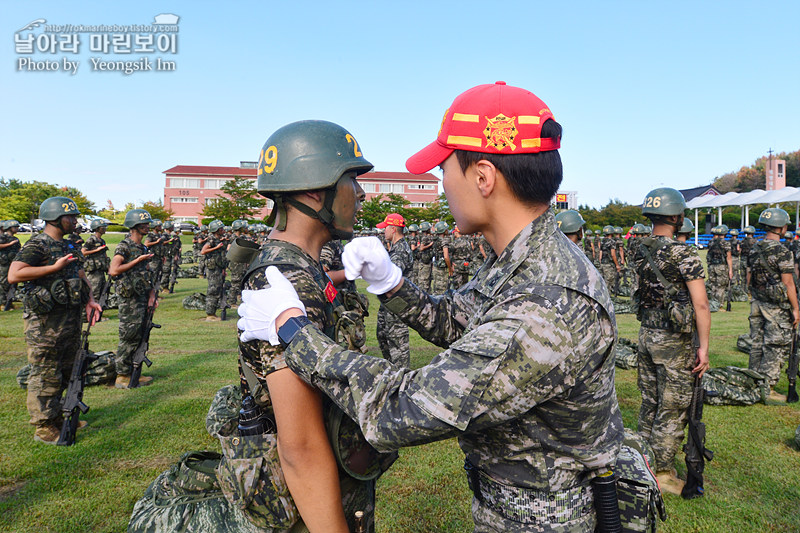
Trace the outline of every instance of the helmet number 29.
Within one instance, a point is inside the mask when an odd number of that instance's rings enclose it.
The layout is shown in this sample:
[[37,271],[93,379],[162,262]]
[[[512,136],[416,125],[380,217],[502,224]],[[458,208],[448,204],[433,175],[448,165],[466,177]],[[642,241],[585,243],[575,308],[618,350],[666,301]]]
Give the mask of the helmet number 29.
[[352,136],[349,132],[346,136],[346,139],[348,143],[352,142],[354,146],[354,156],[357,157],[362,157],[363,154],[359,151],[359,148],[357,142]]
[[262,151],[260,157],[261,161],[259,167],[259,174],[263,173],[267,173],[271,174],[275,169],[277,161],[277,148],[273,145]]
[[661,197],[657,196],[653,197],[648,197],[646,198],[644,207],[652,207],[656,208],[660,207],[661,203]]

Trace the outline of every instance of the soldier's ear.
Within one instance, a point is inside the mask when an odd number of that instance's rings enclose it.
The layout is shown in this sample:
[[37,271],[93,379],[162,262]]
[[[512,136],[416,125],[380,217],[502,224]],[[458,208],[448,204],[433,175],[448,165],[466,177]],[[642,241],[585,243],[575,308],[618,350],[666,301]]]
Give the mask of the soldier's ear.
[[472,177],[477,188],[483,198],[488,198],[495,189],[498,172],[495,166],[487,160],[482,159],[478,161],[471,167],[474,174]]

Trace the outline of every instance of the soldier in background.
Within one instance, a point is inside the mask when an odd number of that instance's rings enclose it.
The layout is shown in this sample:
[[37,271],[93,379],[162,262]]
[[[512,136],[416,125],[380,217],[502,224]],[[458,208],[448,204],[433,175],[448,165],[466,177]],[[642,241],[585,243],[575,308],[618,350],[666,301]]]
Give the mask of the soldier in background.
[[82,249],[82,253],[85,258],[84,268],[88,280],[92,289],[94,299],[99,301],[103,288],[105,284],[110,262],[108,255],[108,247],[104,239],[102,238],[106,231],[108,224],[100,220],[93,220],[90,224],[90,229],[94,232],[86,241]]
[[594,237],[593,233],[591,229],[584,229],[584,236],[582,246],[585,254],[589,259],[590,261],[594,263],[595,253],[594,241]]
[[572,242],[578,246],[583,236],[583,227],[585,222],[579,212],[574,210],[567,210],[559,213],[555,216],[555,220],[558,227],[567,237]]
[[456,225],[453,230],[451,241],[448,251],[450,260],[449,269],[451,288],[456,289],[469,281],[470,265],[472,250],[468,238],[462,235]]
[[749,369],[757,371],[767,377],[771,390],[770,399],[785,402],[787,397],[773,390],[779,379],[782,364],[790,357],[793,332],[800,322],[797,292],[793,276],[794,272],[794,261],[791,253],[780,242],[790,222],[789,215],[781,208],[768,208],[760,214],[758,223],[766,232],[764,239],[753,246],[748,257],[748,275],[747,279],[752,299],[749,319],[752,344],[749,360]]
[[680,242],[685,244],[689,244],[688,240],[694,232],[695,230],[694,224],[692,222],[689,218],[685,218],[681,227],[678,231],[676,236],[676,240]]
[[[381,303],[378,313],[376,334],[379,345],[384,358],[400,367],[410,367],[410,350],[408,326]],[[389,253],[390,261],[400,269],[404,277],[409,277],[413,270],[413,258],[410,247],[404,237],[402,232],[405,224],[403,217],[395,212],[386,216],[384,221],[378,224],[377,228],[384,229],[385,238],[390,247]]]
[[[117,375],[114,387],[122,389],[130,389],[130,377],[133,370],[133,355],[142,338],[142,322],[148,307],[158,306],[158,296],[155,290],[155,273],[151,270],[154,256],[143,243],[150,230],[152,220],[149,213],[143,209],[134,209],[127,212],[124,223],[129,232],[117,246],[109,268],[109,273],[115,281],[115,292],[117,296],[119,308],[119,342],[115,364]],[[150,385],[154,378],[147,376],[140,376],[138,386]]]
[[411,278],[414,283],[418,283],[418,275],[420,262],[417,251],[419,246],[419,226],[416,224],[411,224],[407,226],[407,232],[406,239],[412,251],[413,267]]
[[417,282],[419,287],[426,291],[431,291],[431,285],[432,267],[434,252],[433,248],[434,244],[434,239],[431,235],[432,226],[429,222],[425,221],[420,224],[420,231],[421,235],[417,247],[417,253],[418,261],[415,257],[415,265],[419,263],[418,277]]
[[[241,284],[248,267],[250,263],[240,262],[235,262],[231,261],[228,268],[231,276],[231,289],[228,295],[228,302],[233,306],[239,303],[241,295]],[[233,231],[231,242],[235,239],[244,239],[253,242],[251,238],[248,234],[248,226],[246,221],[240,219],[234,221],[231,226]]]
[[217,309],[224,303],[220,301],[222,294],[228,262],[225,256],[228,244],[224,234],[224,223],[219,220],[214,220],[209,225],[209,237],[201,250],[201,255],[205,257],[206,273],[208,281],[205,310],[206,314],[205,321],[211,322],[222,320],[216,314]]
[[208,230],[208,226],[204,224],[200,228],[200,234],[198,239],[199,249],[199,256],[198,263],[199,267],[198,274],[200,278],[206,277],[206,257],[201,252],[210,237]]
[[485,262],[488,254],[487,252],[490,248],[488,243],[481,232],[477,232],[471,236],[472,256],[470,266],[470,276],[474,276]]
[[434,294],[442,294],[448,289],[449,273],[449,241],[446,234],[449,229],[448,224],[444,221],[437,221],[433,228],[433,244],[432,249],[433,255],[433,259],[431,279],[431,292]]
[[[41,202],[38,217],[46,222],[43,232],[31,238],[19,252],[9,268],[8,277],[10,283],[25,283],[24,312],[23,316],[28,359],[31,369],[27,389],[27,406],[31,424],[35,426],[34,440],[47,444],[57,444],[63,420],[61,405],[62,395],[68,384],[75,358],[80,348],[81,327],[84,309],[87,320],[93,325],[102,310],[93,297],[83,269],[80,249],[65,240],[64,236],[73,232],[77,224],[77,217],[80,213],[74,201],[66,197],[52,197]],[[85,421],[80,421],[79,427],[86,426]]]
[[600,254],[601,272],[609,290],[614,290],[619,275],[621,270],[621,265],[617,251],[617,244],[614,238],[614,227],[610,225],[606,225],[603,229],[603,238],[600,244]]
[[157,219],[153,219],[150,225],[150,231],[144,238],[144,245],[153,256],[150,260],[149,269],[152,274],[152,281],[154,285],[160,284],[163,271],[165,254],[165,244],[168,239],[163,233],[163,225],[161,221]]
[[747,287],[748,271],[748,260],[750,252],[757,241],[754,236],[755,232],[755,226],[749,225],[742,230],[745,235],[740,244],[741,248],[741,255],[742,259],[740,264],[742,278],[745,285]]
[[[0,311],[4,310],[7,298],[12,285],[8,280],[8,272],[12,262],[21,248],[20,241],[15,235],[20,225],[18,221],[14,220],[4,220],[0,226]],[[14,308],[12,303],[10,309]]]
[[728,232],[728,228],[723,225],[713,227],[711,232],[713,237],[708,246],[708,252],[706,257],[708,270],[708,297],[722,305],[725,301],[729,283],[733,277],[731,247],[724,237]]
[[[683,245],[672,237],[683,225],[686,204],[681,192],[670,188],[658,188],[647,194],[641,212],[653,222],[652,235],[642,240],[635,259],[639,277],[639,312],[637,317],[641,322],[638,347],[638,386],[642,394],[637,430],[653,449],[656,474],[661,490],[680,495],[684,482],[677,477],[674,460],[684,436],[695,373],[701,377],[709,367],[710,312],[705,289],[703,264],[695,248]],[[696,332],[698,343],[696,347],[692,336]]]

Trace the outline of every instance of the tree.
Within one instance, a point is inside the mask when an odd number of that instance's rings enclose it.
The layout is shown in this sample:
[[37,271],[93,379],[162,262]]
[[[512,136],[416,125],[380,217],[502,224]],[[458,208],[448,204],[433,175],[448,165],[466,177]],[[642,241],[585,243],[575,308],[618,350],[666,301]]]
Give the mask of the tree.
[[237,219],[252,219],[256,217],[266,204],[266,199],[259,197],[254,181],[246,178],[235,176],[232,180],[226,181],[221,190],[225,195],[217,195],[214,202],[206,204],[202,212],[203,217],[214,219],[220,219],[228,225]]
[[445,197],[442,193],[437,200],[425,208],[408,207],[410,202],[405,198],[393,193],[381,194],[363,203],[357,226],[359,228],[370,228],[383,221],[388,213],[397,213],[403,216],[407,224],[416,223],[427,221],[432,223],[436,220],[446,220],[451,226],[455,223]]
[[73,187],[60,187],[56,185],[38,181],[25,182],[17,179],[0,179],[0,219],[15,219],[21,221],[29,221],[38,217],[38,210],[40,205],[45,199],[55,196],[67,196],[74,200],[78,208],[82,214],[95,214],[95,205],[80,191]]
[[151,218],[160,220],[164,221],[169,219],[175,213],[171,210],[168,210],[164,208],[162,200],[158,199],[157,201],[148,201],[144,202],[141,208],[146,210],[150,214]]

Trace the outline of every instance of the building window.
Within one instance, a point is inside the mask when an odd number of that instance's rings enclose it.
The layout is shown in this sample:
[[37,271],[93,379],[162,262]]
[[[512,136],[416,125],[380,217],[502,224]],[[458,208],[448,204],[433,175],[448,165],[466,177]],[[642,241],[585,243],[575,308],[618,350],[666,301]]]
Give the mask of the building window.
[[381,193],[391,193],[392,189],[392,185],[390,184],[379,184],[379,188],[378,192]]
[[219,190],[224,184],[229,179],[204,179],[204,189],[210,189]]
[[209,206],[213,206],[214,205],[218,202],[219,198],[206,198],[205,201],[205,205]]
[[398,194],[402,194],[405,192],[405,188],[403,184],[392,184],[392,192]]
[[422,202],[417,202],[419,203],[412,203],[411,202],[410,207],[415,208],[422,208],[426,207],[426,204]]
[[376,184],[372,183],[359,183],[363,190],[367,193],[372,193],[376,192]]
[[171,197],[171,202],[174,203],[198,203],[198,198],[196,197]]
[[176,178],[170,178],[170,188],[193,188],[197,189],[200,188],[200,179]]
[[435,185],[419,184],[412,184],[407,186],[409,189],[418,190],[431,190],[435,189]]

